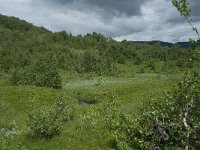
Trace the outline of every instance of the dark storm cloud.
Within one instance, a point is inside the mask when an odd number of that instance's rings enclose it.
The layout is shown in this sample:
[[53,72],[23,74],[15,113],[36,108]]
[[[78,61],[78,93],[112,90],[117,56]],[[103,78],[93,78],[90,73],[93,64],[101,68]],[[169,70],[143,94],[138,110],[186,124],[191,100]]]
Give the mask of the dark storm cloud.
[[75,4],[74,6],[79,8],[80,9],[87,9],[94,10],[97,8],[102,10],[107,13],[109,13],[113,15],[119,15],[124,14],[128,16],[131,16],[140,14],[140,8],[143,3],[147,1],[148,0],[50,0],[51,2],[55,4],[59,4],[63,6],[64,5]]
[[[53,31],[59,31],[64,30],[73,34],[85,34],[93,31],[104,34],[105,36],[112,37],[117,40],[121,40],[125,39],[130,40],[160,40],[173,42],[180,41],[184,41],[190,38],[196,38],[192,31],[185,18],[180,15],[172,5],[170,0],[0,0],[0,13],[11,16],[15,16],[28,21],[36,25],[45,27]],[[198,28],[200,25],[200,0],[191,0],[192,16],[194,25]]]

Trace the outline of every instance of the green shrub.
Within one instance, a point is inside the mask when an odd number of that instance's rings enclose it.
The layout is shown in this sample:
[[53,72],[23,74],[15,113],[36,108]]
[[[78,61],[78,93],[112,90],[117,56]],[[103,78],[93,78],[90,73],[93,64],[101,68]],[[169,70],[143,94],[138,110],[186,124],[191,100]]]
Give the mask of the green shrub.
[[98,59],[99,61],[98,55],[95,51],[89,50],[88,50],[84,53],[83,58],[82,68],[84,68],[84,72],[97,72],[98,70]]
[[140,57],[136,56],[134,62],[135,65],[140,65],[142,63],[142,59]]
[[166,95],[155,100],[152,100],[145,104],[142,110],[142,115],[139,115],[137,118],[133,119],[130,118],[125,115],[119,117],[119,121],[113,125],[114,130],[114,134],[116,138],[115,143],[116,143],[115,147],[123,149],[127,148],[140,149],[183,149],[187,147],[190,149],[198,149],[200,146],[200,138],[199,134],[200,128],[200,117],[199,119],[200,111],[200,99],[200,75],[196,73],[192,75],[188,75],[178,83],[178,89],[170,92],[166,93]]
[[149,63],[148,61],[147,67],[151,68],[149,69],[151,70],[155,70],[156,68],[155,62],[154,61],[150,61]]
[[16,68],[13,72],[11,76],[11,82],[15,85],[34,85],[40,87],[48,87],[58,89],[62,88],[61,77],[59,74],[55,65],[49,58],[45,58],[41,57],[36,63],[34,63],[30,66],[28,66],[24,68]]
[[28,130],[28,135],[31,137],[47,138],[51,138],[57,135],[61,132],[61,126],[63,122],[72,118],[72,117],[71,113],[67,112],[66,111],[66,104],[63,99],[64,98],[61,98],[57,100],[54,106],[51,110],[47,111],[46,111],[43,109],[37,109],[28,114],[27,124]]
[[29,135],[33,137],[49,138],[53,138],[52,137],[59,134],[60,132],[60,123],[59,121],[54,119],[51,115],[51,113],[40,110],[39,111],[35,111],[28,115],[28,118],[29,120],[27,124],[29,128]]
[[35,74],[35,80],[34,84],[39,87],[52,87],[50,88],[60,89],[62,87],[61,82],[61,78],[57,71],[54,69],[51,69],[47,70],[43,72],[39,72]]
[[34,79],[35,81],[34,74],[32,72],[31,67],[27,67],[25,68],[18,68],[14,69],[11,75],[11,76],[10,80],[13,85],[34,85]]

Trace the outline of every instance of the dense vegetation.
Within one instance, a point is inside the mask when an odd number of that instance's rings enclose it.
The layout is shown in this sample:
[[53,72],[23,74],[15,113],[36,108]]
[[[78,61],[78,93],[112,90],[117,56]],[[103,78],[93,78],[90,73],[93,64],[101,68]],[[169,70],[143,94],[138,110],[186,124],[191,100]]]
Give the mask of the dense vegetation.
[[118,42],[111,39],[107,38],[100,34],[94,33],[83,36],[82,35],[74,36],[63,31],[57,33],[53,33],[43,28],[39,28],[25,22],[12,17],[11,18],[1,15],[0,18],[0,66],[1,70],[8,72],[25,68],[32,65],[45,57],[49,61],[53,62],[56,68],[81,73],[90,73],[92,72],[98,75],[117,75],[116,71],[119,72],[120,70],[119,66],[129,63],[132,65],[139,65],[144,66],[139,68],[147,72],[151,70],[159,72],[169,71],[168,68],[182,67],[186,67],[191,68],[197,65],[189,59],[192,58],[194,50],[181,48],[178,44],[171,47],[162,47],[158,44],[151,45],[139,44],[133,44],[127,41]]
[[[53,149],[157,149],[182,149],[186,144],[184,139],[188,133],[182,121],[186,110],[185,106],[192,107],[189,119],[185,116],[191,128],[190,141],[187,141],[192,149],[199,148],[199,114],[195,113],[200,109],[194,106],[192,102],[198,103],[200,87],[199,67],[198,46],[191,48],[184,48],[179,45],[168,46],[160,46],[158,43],[153,45],[134,43],[127,41],[118,42],[95,32],[91,34],[74,36],[64,31],[54,33],[42,27],[37,27],[31,24],[13,17],[9,17],[0,15],[0,111],[0,148],[4,150],[17,149]],[[179,82],[181,74],[186,71],[194,72],[192,77],[188,75]],[[170,92],[164,93],[170,88]],[[178,84],[174,81],[179,81]]]

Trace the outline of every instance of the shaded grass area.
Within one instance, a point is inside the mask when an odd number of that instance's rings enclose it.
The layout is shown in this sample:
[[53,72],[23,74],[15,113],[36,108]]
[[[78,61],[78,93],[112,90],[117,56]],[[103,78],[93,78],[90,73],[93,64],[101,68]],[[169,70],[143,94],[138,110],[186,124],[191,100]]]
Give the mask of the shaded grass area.
[[[101,149],[109,149],[110,145],[112,145],[112,136],[109,130],[105,126],[102,120],[104,116],[100,117],[98,110],[99,108],[104,107],[103,103],[112,103],[113,101],[117,103],[117,112],[124,112],[134,116],[138,113],[137,108],[148,98],[157,96],[171,87],[172,78],[168,76],[152,74],[136,74],[134,78],[113,78],[93,77],[89,79],[68,80],[68,81],[63,80],[63,90],[57,90],[49,88],[42,88],[27,86],[11,86],[5,84],[5,83],[0,86],[0,128],[12,128],[14,122],[19,134],[15,135],[13,139],[6,140],[4,149],[15,149],[18,145],[18,149],[53,150],[57,149],[61,150],[70,149],[92,149],[96,150]],[[61,96],[64,97],[68,107],[74,107],[73,119],[63,124],[61,134],[51,139],[46,140],[42,139],[32,139],[27,136],[27,131],[26,123],[27,115],[32,109],[39,108],[51,108],[56,99]],[[91,103],[93,105],[79,105],[80,100]]]

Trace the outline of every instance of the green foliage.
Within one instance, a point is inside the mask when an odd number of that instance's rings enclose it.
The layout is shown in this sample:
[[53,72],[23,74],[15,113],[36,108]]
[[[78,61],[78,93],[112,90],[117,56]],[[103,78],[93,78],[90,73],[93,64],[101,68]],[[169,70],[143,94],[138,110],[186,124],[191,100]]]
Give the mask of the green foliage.
[[182,149],[186,146],[190,146],[190,149],[195,149],[199,147],[199,143],[200,139],[199,132],[200,127],[199,124],[200,119],[199,118],[200,106],[199,108],[200,99],[200,75],[196,73],[192,75],[187,75],[182,81],[178,83],[178,89],[174,91],[168,92],[165,96],[158,99],[149,101],[142,110],[142,115],[137,117],[137,119],[131,119],[125,115],[120,117],[120,124],[115,126],[114,131],[116,137],[116,141],[117,145],[125,146],[130,148],[141,149]]
[[[162,62],[180,60],[178,61],[188,60],[195,55],[193,50],[189,48],[186,49],[176,45],[171,47],[163,47],[158,44],[150,45],[132,43],[126,40],[119,42],[107,38],[100,34],[94,33],[83,36],[81,35],[73,36],[63,31],[54,33],[50,32],[43,28],[36,27],[22,20],[12,17],[0,16],[0,69],[6,72],[9,72],[17,67],[17,71],[20,74],[26,70],[28,66],[32,66],[38,58],[42,56],[51,55],[55,64],[55,68],[74,72],[76,71],[81,74],[84,73],[92,73],[105,76],[117,76],[119,73],[116,66],[119,64],[121,65],[128,66],[131,62],[131,66],[147,64],[150,60],[156,64],[160,61]],[[47,85],[43,81],[38,85],[42,86]],[[145,72],[152,72],[150,69],[146,68]],[[42,76],[38,76],[38,80],[44,77]],[[196,63],[193,67],[197,67]],[[186,66],[181,66],[182,68]]]
[[34,112],[30,114],[29,114],[28,118],[29,120],[27,124],[27,125],[29,128],[29,135],[33,137],[49,138],[53,138],[52,137],[59,134],[60,132],[60,123],[59,121],[52,118],[51,113],[42,111],[43,110],[38,111],[38,110]]
[[[149,90],[154,93],[158,93],[161,89],[167,89],[169,81],[165,81],[167,77],[162,75],[161,76],[161,80],[158,81],[155,74],[136,74],[134,79],[106,77],[102,77],[100,86],[96,86],[99,77],[95,77],[85,80],[85,78],[76,77],[66,82],[67,86],[63,86],[63,90],[57,90],[49,88],[39,88],[31,86],[0,86],[0,101],[2,101],[2,106],[6,107],[5,109],[1,109],[0,118],[0,128],[6,126],[15,119],[18,126],[18,134],[8,141],[6,145],[7,149],[13,149],[19,145],[19,149],[23,146],[29,149],[46,149],[50,150],[61,149],[71,149],[69,150],[81,149],[85,150],[90,149],[100,149],[104,150],[110,149],[115,142],[110,130],[112,129],[110,122],[114,122],[120,112],[125,112],[131,114],[137,112],[137,107],[142,103],[141,99],[144,95],[148,95]],[[47,113],[53,109],[51,109],[54,102],[62,93],[66,100],[67,107],[63,113],[64,115],[58,115],[67,121],[60,125],[60,135],[55,136],[51,139],[43,140],[37,137],[27,138],[27,128],[26,124],[27,114],[33,111],[40,110]],[[78,104],[78,93],[81,93],[80,99],[95,100],[96,103],[92,105],[86,105],[82,106]],[[76,108],[73,113],[73,107]],[[118,101],[117,105],[114,104]],[[75,76],[73,73],[71,76]],[[147,82],[149,86],[148,89]]]
[[141,64],[142,61],[140,57],[136,57],[135,60],[134,64],[135,63],[137,65]]
[[31,72],[31,68],[30,70],[27,66],[27,68],[14,69],[11,75],[11,76],[10,80],[13,85],[33,85],[34,83],[34,78],[33,78],[34,76]]
[[66,117],[70,117],[67,119],[71,119],[72,116],[68,116],[66,115],[70,115],[65,113],[66,105],[65,100],[64,102],[63,98],[61,98],[57,100],[54,106],[51,110],[47,111],[44,110],[44,108],[39,110],[37,109],[28,114],[27,126],[29,130],[28,131],[28,135],[32,137],[43,138],[51,138],[55,136],[55,135],[59,135],[61,131],[61,126],[64,120],[65,122],[66,118]]
[[33,26],[33,25],[25,21],[20,21],[19,23],[19,19],[14,17],[10,17],[4,16],[0,14],[0,26],[1,26],[11,29],[19,30],[23,31],[30,30],[36,27]]
[[190,16],[191,11],[189,7],[189,0],[172,0],[172,3],[177,9],[180,13],[181,15],[186,16]]
[[155,70],[156,68],[156,66],[154,62],[152,61],[150,61],[147,65],[148,68],[149,66],[150,70]]
[[95,51],[91,51],[87,50],[84,54],[83,59],[82,67],[84,70],[84,72],[94,72],[98,71],[98,62],[99,60],[97,52],[96,54]]
[[56,63],[47,57],[41,57],[41,58],[37,60],[37,62],[31,65],[24,68],[15,69],[12,74],[11,78],[11,82],[15,85],[35,85],[39,87],[49,87],[57,89],[59,89],[62,87],[61,82],[61,78],[58,72],[54,63]]

